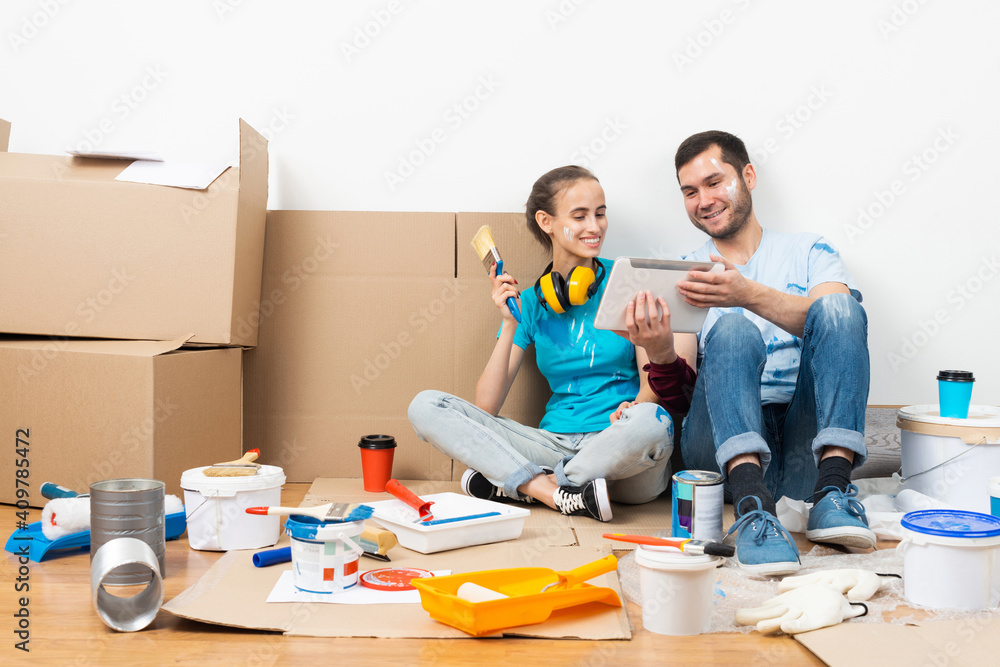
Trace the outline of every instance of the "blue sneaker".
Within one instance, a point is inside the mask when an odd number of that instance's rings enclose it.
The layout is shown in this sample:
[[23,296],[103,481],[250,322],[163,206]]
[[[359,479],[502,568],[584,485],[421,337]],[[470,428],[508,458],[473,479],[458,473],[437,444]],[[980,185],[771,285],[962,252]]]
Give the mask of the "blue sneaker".
[[859,490],[855,485],[849,484],[846,493],[833,486],[827,486],[821,491],[827,494],[811,509],[808,520],[806,536],[810,541],[836,544],[863,549],[874,548],[876,544],[876,535],[870,530],[863,505],[856,499]]
[[741,568],[751,574],[764,576],[793,574],[799,570],[800,566],[798,549],[791,535],[779,522],[776,517],[763,510],[760,499],[755,496],[748,496],[740,501],[741,503],[751,499],[756,502],[757,508],[741,515],[728,531],[727,538],[735,532],[736,561]]

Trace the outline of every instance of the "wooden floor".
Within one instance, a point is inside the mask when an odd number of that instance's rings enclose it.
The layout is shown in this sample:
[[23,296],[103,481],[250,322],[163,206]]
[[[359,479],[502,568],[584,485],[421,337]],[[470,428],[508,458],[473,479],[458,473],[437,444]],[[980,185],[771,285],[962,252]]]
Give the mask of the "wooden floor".
[[[638,665],[669,662],[710,665],[787,666],[824,664],[788,636],[761,637],[755,634],[716,634],[675,638],[643,631],[639,606],[628,603],[628,613],[634,635],[632,641],[586,641],[519,639],[455,639],[445,640],[287,637],[276,633],[239,630],[187,621],[162,610],[149,628],[136,633],[119,633],[105,626],[92,608],[89,589],[89,557],[82,551],[28,563],[26,576],[15,555],[4,552],[0,564],[0,664],[97,666],[113,664],[146,665],[241,665],[255,667],[278,664],[303,664],[312,659],[330,664],[473,665],[501,663],[512,665]],[[186,537],[167,543],[165,602],[196,582],[222,554],[189,549]],[[28,597],[30,654],[15,649],[18,611],[21,597]],[[0,534],[4,542],[16,527],[15,507],[0,504]],[[310,485],[287,484],[282,493],[282,505],[299,505]],[[19,577],[31,587],[27,592],[14,591]],[[31,509],[29,521],[38,521],[41,510]]]

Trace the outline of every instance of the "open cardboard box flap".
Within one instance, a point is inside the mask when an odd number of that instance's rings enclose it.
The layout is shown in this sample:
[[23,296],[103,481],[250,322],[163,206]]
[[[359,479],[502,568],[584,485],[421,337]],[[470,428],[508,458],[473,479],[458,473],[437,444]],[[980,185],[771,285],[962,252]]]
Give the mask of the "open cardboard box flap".
[[[322,603],[265,603],[266,598],[288,565],[256,569],[251,562],[253,551],[228,552],[197,583],[165,604],[162,609],[181,617],[203,622],[252,629],[282,631],[289,635],[432,638],[461,638],[469,635],[431,619],[420,604],[370,605],[353,605]],[[573,530],[566,518],[546,508],[533,508],[520,539],[425,555],[397,546],[388,553],[392,561],[387,565],[364,557],[359,561],[362,570],[390,567],[418,567],[431,570],[450,570],[453,574],[514,567],[547,567],[558,571],[569,570],[611,553],[610,543],[605,540],[601,545],[576,546]],[[545,623],[512,628],[503,634],[544,638],[629,639],[631,635],[626,609],[595,603],[555,612]],[[365,493],[360,479],[320,479],[315,482],[303,502],[303,507],[333,501],[360,502],[391,499],[387,493]],[[403,481],[417,495],[459,490],[457,482]],[[615,571],[594,579],[589,583],[613,589],[625,603]],[[289,539],[283,536],[278,546],[286,545]],[[623,526],[615,525],[615,532],[623,532]]]

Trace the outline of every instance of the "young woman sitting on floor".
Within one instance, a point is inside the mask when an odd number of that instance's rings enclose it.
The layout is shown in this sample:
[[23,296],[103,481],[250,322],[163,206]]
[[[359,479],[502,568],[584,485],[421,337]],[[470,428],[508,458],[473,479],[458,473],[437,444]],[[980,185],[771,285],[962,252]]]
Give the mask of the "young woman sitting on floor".
[[[462,489],[471,496],[503,502],[541,502],[567,515],[589,516],[604,522],[612,519],[611,501],[634,504],[652,501],[666,489],[670,478],[669,460],[673,441],[673,423],[648,385],[646,352],[617,334],[592,326],[612,262],[598,257],[608,228],[604,191],[590,170],[570,165],[550,171],[536,181],[526,205],[526,225],[539,242],[551,250],[551,264],[533,288],[519,295],[514,277],[491,270],[492,298],[503,318],[495,348],[476,386],[475,404],[443,392],[428,390],[417,395],[409,406],[408,417],[419,437],[469,467],[462,479]],[[526,348],[535,344],[537,365],[553,391],[538,429],[497,415],[518,372]],[[630,306],[629,327],[633,341],[656,340],[655,327],[670,326],[657,318],[651,295]],[[672,411],[685,412],[687,403],[671,365],[653,367],[658,391]],[[522,317],[519,325],[506,304],[508,297],[519,299]]]

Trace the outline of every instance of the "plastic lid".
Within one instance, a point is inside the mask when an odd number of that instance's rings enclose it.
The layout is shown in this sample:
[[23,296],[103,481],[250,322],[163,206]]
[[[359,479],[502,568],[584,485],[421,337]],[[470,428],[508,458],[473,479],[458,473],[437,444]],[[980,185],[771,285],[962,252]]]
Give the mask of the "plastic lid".
[[262,465],[256,475],[224,477],[211,477],[204,475],[203,471],[211,466],[205,466],[188,470],[182,473],[180,486],[185,490],[201,492],[204,496],[232,496],[241,491],[246,491],[268,489],[283,485],[286,479],[282,469],[278,466]]
[[942,381],[969,382],[974,382],[974,377],[972,372],[959,370],[941,370],[937,376],[937,380]]
[[976,405],[970,405],[967,419],[940,417],[940,407],[937,403],[902,407],[897,412],[897,419],[905,421],[956,426],[971,426],[991,428],[1000,428],[1000,408],[992,406]]
[[393,436],[380,434],[378,435],[373,435],[363,436],[359,442],[359,447],[369,449],[389,449],[397,447]]
[[935,536],[958,538],[983,538],[1000,536],[1000,517],[970,511],[937,509],[911,512],[904,515],[901,522],[903,527],[915,532]]
[[338,540],[345,537],[354,537],[360,535],[364,529],[364,520],[348,522],[325,521],[304,515],[290,515],[285,521],[285,530],[291,538],[303,540],[330,541]]
[[366,587],[378,590],[395,591],[416,590],[411,584],[412,579],[434,577],[433,573],[427,570],[419,568],[382,568],[365,572],[360,578],[361,584]]
[[723,561],[720,557],[709,555],[694,555],[686,554],[672,547],[654,547],[646,545],[638,545],[635,552],[635,560],[638,565],[660,570],[697,570],[710,569],[718,566]]

